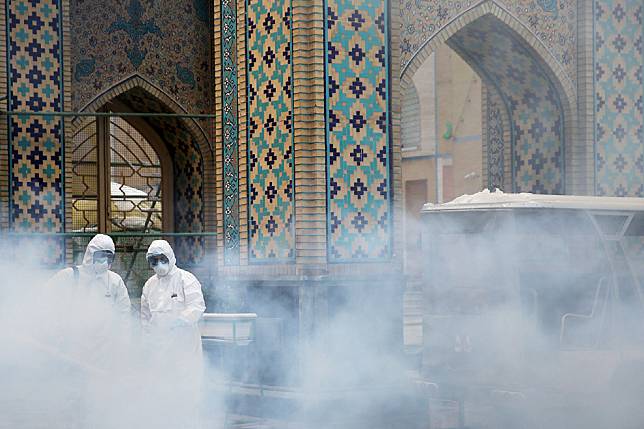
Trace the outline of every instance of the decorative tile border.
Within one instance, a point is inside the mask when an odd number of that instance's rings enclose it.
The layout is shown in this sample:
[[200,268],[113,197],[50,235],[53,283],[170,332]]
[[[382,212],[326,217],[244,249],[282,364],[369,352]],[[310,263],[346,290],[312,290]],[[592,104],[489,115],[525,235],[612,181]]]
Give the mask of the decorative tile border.
[[484,125],[486,129],[487,166],[487,188],[492,190],[496,188],[504,189],[505,163],[504,120],[504,111],[505,107],[500,99],[494,92],[488,93],[486,99],[485,118]]
[[221,0],[221,55],[222,79],[222,105],[223,149],[223,195],[224,265],[238,265],[240,261],[239,218],[239,165],[237,97],[237,5],[235,0]]
[[577,12],[576,1],[563,0],[557,1],[543,0],[467,0],[447,2],[443,0],[426,0],[422,2],[403,0],[401,7],[401,63],[404,69],[423,48],[425,44],[452,23],[458,20],[462,15],[482,6],[493,6],[503,10],[521,24],[526,32],[530,32],[547,53],[559,63],[569,79],[574,81],[576,77],[577,43]]

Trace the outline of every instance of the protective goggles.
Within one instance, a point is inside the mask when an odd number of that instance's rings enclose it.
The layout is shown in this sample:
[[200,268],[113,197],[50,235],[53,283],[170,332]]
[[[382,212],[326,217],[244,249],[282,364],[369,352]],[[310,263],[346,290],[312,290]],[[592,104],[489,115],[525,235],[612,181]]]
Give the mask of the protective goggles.
[[100,250],[102,251],[98,251],[94,252],[93,257],[93,262],[96,263],[102,263],[107,262],[112,265],[114,258],[115,254],[110,251],[106,250]]
[[168,259],[165,255],[161,254],[162,255],[148,255],[146,258],[149,264],[153,267],[159,264],[160,263],[169,263]]

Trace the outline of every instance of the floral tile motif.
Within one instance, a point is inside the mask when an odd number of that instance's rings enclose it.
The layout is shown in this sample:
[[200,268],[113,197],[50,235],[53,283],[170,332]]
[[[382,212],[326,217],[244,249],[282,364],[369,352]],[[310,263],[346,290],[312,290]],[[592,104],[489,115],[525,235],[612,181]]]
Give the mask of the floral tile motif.
[[[576,74],[577,0],[496,0],[496,2],[526,26],[546,47],[565,69],[570,79],[576,81]],[[432,39],[442,28],[462,14],[484,2],[483,0],[446,1],[442,0],[402,0],[401,7],[401,66],[405,67],[428,40]]]
[[125,0],[76,0],[70,2],[71,30],[72,76],[73,83],[72,102],[75,110],[81,109],[97,95],[134,74],[138,74],[170,94],[175,99],[190,113],[210,113],[213,100],[210,69],[211,55],[211,38],[210,7],[207,0],[179,0],[167,1]]

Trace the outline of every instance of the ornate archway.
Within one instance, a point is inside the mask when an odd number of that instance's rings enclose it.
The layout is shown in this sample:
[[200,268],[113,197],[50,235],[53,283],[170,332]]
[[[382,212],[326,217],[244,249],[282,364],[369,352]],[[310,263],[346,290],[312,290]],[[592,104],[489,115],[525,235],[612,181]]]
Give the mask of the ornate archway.
[[[412,82],[412,76],[420,66],[440,44],[445,43],[457,52],[481,77],[485,83],[488,105],[484,121],[485,151],[487,186],[492,187],[503,187],[507,190],[543,193],[564,193],[572,188],[569,172],[579,160],[573,158],[571,147],[574,140],[576,116],[574,87],[560,64],[535,36],[517,19],[493,1],[485,1],[462,13],[424,42],[403,68],[401,77],[403,93]],[[496,121],[491,115],[490,107],[496,109]]]
[[[201,233],[215,230],[215,205],[213,152],[202,126],[192,118],[185,116],[172,116],[172,114],[187,115],[186,111],[168,95],[139,76],[133,76],[100,94],[83,109],[84,112],[104,111],[150,113],[150,115],[128,120],[132,125],[142,130],[152,130],[159,138],[167,150],[171,162],[172,174],[172,188],[173,224],[169,227],[164,226],[165,232]],[[206,246],[203,239],[196,236],[175,238],[175,249],[180,263],[192,265],[199,262],[205,254],[213,250],[210,245]],[[84,122],[79,120],[73,124],[78,128]]]

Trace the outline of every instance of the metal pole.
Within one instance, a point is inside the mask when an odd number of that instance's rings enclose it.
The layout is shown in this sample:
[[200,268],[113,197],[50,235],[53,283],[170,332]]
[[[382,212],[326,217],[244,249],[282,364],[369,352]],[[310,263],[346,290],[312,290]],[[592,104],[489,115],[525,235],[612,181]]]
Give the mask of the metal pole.
[[0,114],[4,116],[18,116],[61,117],[157,117],[180,118],[209,119],[216,119],[216,115],[212,114],[169,113],[137,112],[73,112],[69,111],[53,112],[36,112],[14,111],[2,111]]

